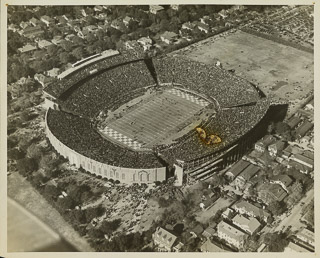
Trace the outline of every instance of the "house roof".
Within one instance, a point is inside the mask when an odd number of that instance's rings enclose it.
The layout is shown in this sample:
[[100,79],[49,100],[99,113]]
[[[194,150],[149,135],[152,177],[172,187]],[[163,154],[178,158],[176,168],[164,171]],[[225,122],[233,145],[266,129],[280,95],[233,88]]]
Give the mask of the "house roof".
[[273,176],[270,180],[271,181],[277,182],[278,181],[280,182],[287,187],[288,186],[294,181],[287,175],[275,175],[277,176]]
[[203,227],[199,224],[197,225],[193,228],[190,230],[193,232],[198,235],[199,235],[204,231]]
[[223,249],[214,244],[209,240],[208,240],[205,242],[204,243],[200,248],[202,252],[225,252],[227,251]]
[[242,200],[241,200],[237,203],[236,203],[232,206],[233,208],[244,209],[247,213],[251,213],[255,216],[258,217],[262,217],[267,218],[271,216],[268,212],[260,208],[259,208],[252,204],[246,201]]
[[303,155],[299,154],[294,154],[293,156],[295,159],[303,162],[313,166],[314,162],[313,160]]
[[276,148],[276,149],[281,151],[282,150],[284,149],[285,143],[284,141],[280,140],[274,143],[269,145],[268,148],[268,149],[272,148]]
[[240,161],[239,161],[228,170],[228,173],[234,174],[232,175],[235,177],[238,175],[246,168],[250,165],[250,163],[246,161],[241,159]]
[[309,242],[314,244],[314,232],[311,231],[305,228],[303,229],[299,232],[298,233],[296,236],[301,239],[302,238]]
[[172,247],[177,238],[176,236],[164,229],[160,227],[158,227],[154,235],[155,240],[162,243],[165,246],[169,248],[173,248]]
[[296,130],[296,134],[300,136],[304,136],[313,126],[313,124],[308,121],[304,121]]
[[236,228],[231,225],[230,225],[223,221],[221,221],[218,225],[217,227],[218,231],[222,232],[223,234],[227,235],[231,238],[236,240],[236,241],[240,242],[244,240],[246,236],[246,234]]
[[43,47],[47,47],[53,44],[53,43],[50,42],[46,40],[41,40],[38,42],[39,48],[40,46]]
[[251,217],[247,218],[239,214],[238,214],[232,219],[233,223],[237,225],[244,230],[252,232],[255,232],[261,225],[257,219]]
[[244,169],[238,177],[241,177],[247,181],[257,173],[260,169],[259,167],[252,164],[251,164],[246,168]]
[[169,31],[166,31],[162,34],[161,35],[162,37],[166,39],[170,39],[169,40],[174,38],[177,37],[177,34],[173,32]]
[[290,118],[287,123],[291,128],[293,128],[299,124],[301,120],[298,116],[294,116]]
[[18,49],[21,53],[24,53],[32,51],[37,49],[38,48],[32,45],[28,44],[24,46],[23,47]]
[[260,189],[259,190],[260,193],[265,192],[271,195],[272,197],[273,198],[278,201],[282,201],[287,195],[286,191],[279,185],[277,184],[272,184],[268,183],[270,184],[265,184],[261,185]]
[[311,171],[311,168],[305,165],[293,160],[290,160],[288,164],[288,165],[297,169],[300,171],[304,171],[309,172]]
[[271,135],[265,135],[261,140],[256,143],[258,144],[266,147],[271,144],[275,141],[275,138]]
[[290,252],[288,251],[301,252],[308,252],[308,250],[292,242],[290,242],[288,246],[285,249],[285,251]]

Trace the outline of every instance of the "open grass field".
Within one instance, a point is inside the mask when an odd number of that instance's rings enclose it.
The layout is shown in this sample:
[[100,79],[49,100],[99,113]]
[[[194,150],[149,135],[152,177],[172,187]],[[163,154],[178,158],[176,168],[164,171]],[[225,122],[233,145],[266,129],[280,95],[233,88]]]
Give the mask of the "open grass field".
[[287,46],[240,31],[237,31],[228,35],[212,37],[183,49],[173,52],[185,57],[208,64],[215,64],[218,59],[220,61],[224,69],[235,69],[235,74],[250,81],[259,86],[262,91],[267,95],[272,93],[281,98],[288,100],[290,104],[289,109],[289,113],[294,113],[307,94],[314,88],[314,62],[312,54]]
[[123,113],[121,118],[115,120],[109,123],[103,132],[104,132],[106,136],[115,138],[125,144],[134,141],[146,148],[149,148],[162,142],[172,135],[193,122],[196,118],[193,119],[194,115],[204,108],[209,103],[190,94],[174,89],[168,90],[156,95],[145,103],[139,104]]

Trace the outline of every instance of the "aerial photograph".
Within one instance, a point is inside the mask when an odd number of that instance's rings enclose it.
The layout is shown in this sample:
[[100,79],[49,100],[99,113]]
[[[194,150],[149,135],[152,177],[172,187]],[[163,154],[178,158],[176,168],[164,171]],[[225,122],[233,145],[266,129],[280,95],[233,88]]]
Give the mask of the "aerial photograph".
[[7,252],[256,252],[315,253],[314,196],[314,4],[308,5],[192,5],[6,5],[7,81],[7,176]]

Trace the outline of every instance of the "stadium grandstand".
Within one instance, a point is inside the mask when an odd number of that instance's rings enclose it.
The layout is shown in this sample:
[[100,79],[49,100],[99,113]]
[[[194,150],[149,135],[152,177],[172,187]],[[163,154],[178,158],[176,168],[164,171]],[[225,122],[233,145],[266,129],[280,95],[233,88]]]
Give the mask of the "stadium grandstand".
[[[111,55],[96,62],[93,58],[81,63],[80,68],[48,86],[44,89],[48,111],[46,116],[47,134],[52,146],[73,164],[95,174],[125,183],[149,183],[166,180],[167,177],[179,172],[197,179],[209,178],[213,173],[238,160],[265,131],[269,114],[270,100],[261,94],[255,85],[220,68],[180,58],[167,56],[145,59],[140,58],[130,52],[123,53]],[[195,128],[202,128],[208,135],[216,136],[217,142],[208,144],[202,140]],[[176,174],[179,179],[183,176]]]

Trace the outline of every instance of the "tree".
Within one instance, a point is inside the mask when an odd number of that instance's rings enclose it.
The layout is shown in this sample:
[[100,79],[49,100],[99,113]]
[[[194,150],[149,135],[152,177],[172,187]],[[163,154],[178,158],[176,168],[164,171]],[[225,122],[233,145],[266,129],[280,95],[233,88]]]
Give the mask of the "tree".
[[51,56],[56,56],[58,52],[59,48],[55,45],[50,45],[47,49],[47,53]]
[[282,232],[277,232],[275,233],[268,233],[264,235],[264,239],[263,241],[267,246],[269,252],[283,252],[285,247],[287,246],[289,242],[288,240],[288,236],[286,233]]
[[164,198],[165,197],[160,197],[158,201],[159,206],[163,208],[164,207],[168,207],[170,205],[169,201]]
[[43,157],[44,148],[37,144],[37,143],[33,143],[28,147],[27,152],[27,156],[31,158],[39,159],[42,155]]
[[83,47],[78,47],[72,51],[72,55],[78,60],[82,59],[85,53],[84,54],[84,50]]
[[59,54],[59,59],[62,64],[66,64],[73,61],[73,57],[70,53],[64,52],[63,52]]
[[13,160],[17,160],[21,159],[25,157],[25,152],[17,148],[13,148],[15,149],[8,150],[8,158]]
[[38,164],[36,160],[31,158],[22,158],[24,159],[19,159],[17,162],[17,168],[20,174],[24,175],[22,176],[27,176],[31,174],[32,172],[37,170],[38,168]]
[[188,22],[190,19],[189,12],[186,10],[182,11],[179,15],[179,20],[183,23]]
[[68,196],[63,198],[58,198],[57,204],[62,210],[73,209],[76,205],[76,204],[73,199]]
[[121,219],[114,219],[116,220],[108,221],[103,221],[103,222],[100,228],[102,232],[104,232],[106,234],[111,235],[114,231],[118,229],[121,223]]
[[53,185],[47,184],[44,189],[44,194],[53,199],[56,200],[57,198],[61,193],[61,192],[57,187]]
[[279,205],[281,204],[277,201],[273,201],[268,205],[268,209],[272,214],[277,216],[283,213],[284,211],[284,205]]
[[89,222],[94,218],[101,216],[102,216],[105,211],[105,208],[102,206],[100,205],[96,207],[90,207],[85,210],[86,221]]

